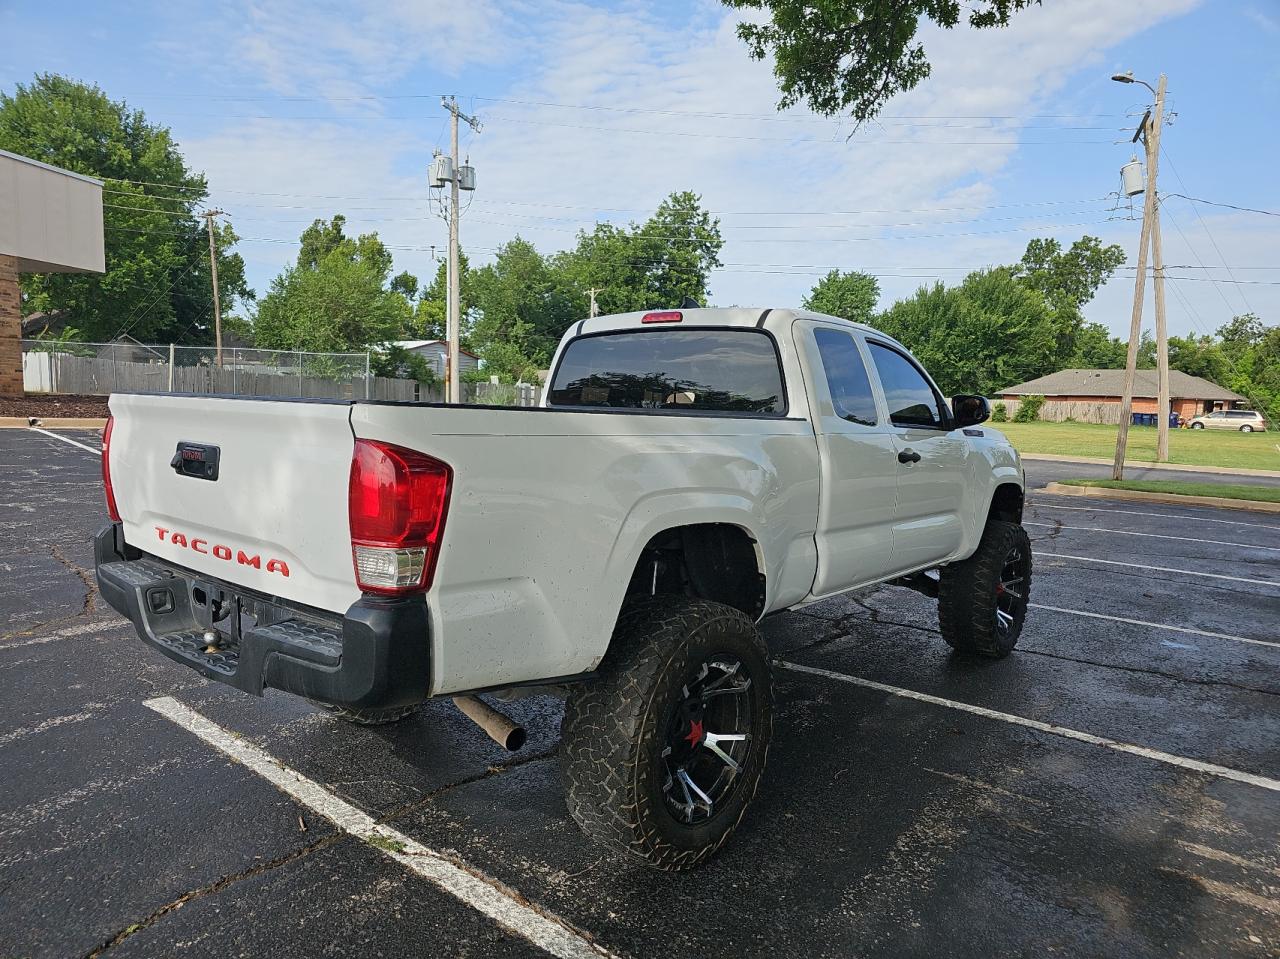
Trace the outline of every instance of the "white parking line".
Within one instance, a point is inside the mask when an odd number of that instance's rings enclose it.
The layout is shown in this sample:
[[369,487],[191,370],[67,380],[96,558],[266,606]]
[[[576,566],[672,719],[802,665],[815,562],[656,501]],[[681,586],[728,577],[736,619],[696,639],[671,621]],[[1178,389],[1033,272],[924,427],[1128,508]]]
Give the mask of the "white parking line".
[[394,829],[376,823],[369,815],[327,791],[323,787],[279,762],[263,750],[239,738],[173,698],[161,697],[143,703],[272,783],[276,787],[330,821],[342,831],[360,839],[510,931],[552,955],[566,959],[599,959],[610,954],[558,919],[539,912],[515,893],[469,866],[459,865]]
[[1034,603],[1027,604],[1032,608],[1147,627],[1224,640],[1280,648],[1280,642],[1273,642],[1201,630],[1103,614]]
[[1081,731],[961,702],[954,701],[841,673],[775,659],[776,665],[789,670],[810,674],[875,690],[899,697],[915,700],[1021,726],[1054,735],[1214,776],[1280,792],[1280,781],[1255,774],[1123,742]]
[[1184,575],[1279,587],[1280,582],[1268,580],[1263,580],[1209,573],[1197,571],[1107,560],[1069,554],[1035,551],[1034,556],[1038,558],[1043,557],[1069,559],[1086,562],[1125,567],[1150,571],[1176,573]]
[[1161,518],[1204,522],[1242,526],[1250,528],[1280,531],[1280,526],[1274,526],[1253,522],[1234,521],[1196,515],[1164,513],[1113,508],[1102,508],[1041,503],[1033,497],[1031,503],[1032,509],[1053,509],[1149,516]]
[[1164,534],[1117,530],[1102,528],[1066,526],[1061,524],[1032,522],[1023,520],[1022,526],[1029,526],[1062,529],[1061,530],[1111,534],[1185,541],[1207,544],[1280,552],[1280,547],[1272,547],[1234,542],[1210,540],[1193,537],[1187,537]]
[[101,456],[101,450],[100,450],[50,431],[35,427],[28,427],[30,430],[41,434],[64,442],[96,455]]

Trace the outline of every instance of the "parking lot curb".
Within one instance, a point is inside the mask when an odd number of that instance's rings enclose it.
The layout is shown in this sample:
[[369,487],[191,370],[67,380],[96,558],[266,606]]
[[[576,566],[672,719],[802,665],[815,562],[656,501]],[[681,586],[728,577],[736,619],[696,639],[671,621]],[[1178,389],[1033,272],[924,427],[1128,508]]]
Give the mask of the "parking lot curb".
[[[1187,465],[1125,460],[1126,467],[1184,472],[1280,478],[1280,470],[1211,466]],[[1019,453],[1022,460],[1074,463],[1112,466],[1113,458],[1088,457],[1060,454]]]
[[[42,417],[37,417],[38,425],[46,429],[93,429],[100,430],[105,428],[106,418]],[[27,417],[0,417],[0,428],[27,428],[32,425]]]
[[1051,481],[1044,488],[1044,492],[1060,495],[1179,505],[1195,505],[1273,513],[1280,513],[1280,504],[1221,497],[1158,493],[1090,486],[1071,486]]

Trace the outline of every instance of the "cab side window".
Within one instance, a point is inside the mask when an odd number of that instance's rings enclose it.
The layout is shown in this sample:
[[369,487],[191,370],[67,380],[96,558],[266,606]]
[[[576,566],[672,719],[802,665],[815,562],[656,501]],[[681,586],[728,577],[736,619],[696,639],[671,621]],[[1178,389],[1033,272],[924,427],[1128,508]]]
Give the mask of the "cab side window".
[[917,367],[901,353],[868,339],[868,345],[884,391],[891,421],[894,426],[941,429],[946,427],[947,417],[943,409],[941,399]]
[[814,333],[836,414],[847,421],[867,426],[875,426],[877,422],[877,410],[867,371],[856,342],[850,333],[826,328],[815,328]]

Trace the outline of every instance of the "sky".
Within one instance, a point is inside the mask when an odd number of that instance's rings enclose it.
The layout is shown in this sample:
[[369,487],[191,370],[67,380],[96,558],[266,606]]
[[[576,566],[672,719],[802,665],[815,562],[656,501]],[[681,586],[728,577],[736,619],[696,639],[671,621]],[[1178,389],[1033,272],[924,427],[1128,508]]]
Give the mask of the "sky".
[[[1030,238],[1051,235],[1067,245],[1086,233],[1123,246],[1129,262],[1086,308],[1086,317],[1128,337],[1141,211],[1118,197],[1120,168],[1134,152],[1129,139],[1151,97],[1145,87],[1110,82],[1111,74],[1130,70],[1154,86],[1161,71],[1168,75],[1168,110],[1159,175],[1171,334],[1207,334],[1246,310],[1280,323],[1280,218],[1172,196],[1280,212],[1280,1],[1263,0],[1046,0],[1002,30],[926,29],[922,34],[933,75],[861,129],[796,108],[779,113],[772,65],[751,60],[733,29],[741,15],[713,1],[587,4],[555,0],[307,0],[133,3],[0,0],[0,88],[8,92],[43,71],[91,82],[170,127],[190,167],[207,175],[213,203],[231,215],[251,284],[261,297],[296,254],[298,234],[315,218],[343,213],[352,233],[376,231],[392,249],[397,266],[429,281],[447,244],[447,229],[430,197],[426,174],[434,150],[449,146],[443,92],[482,122],[478,134],[463,125],[462,148],[477,172],[478,186],[461,220],[462,246],[476,266],[517,233],[547,253],[573,246],[576,232],[600,221],[643,221],[672,190],[693,190],[718,217],[726,241],[709,286],[712,305],[795,306],[828,269],[861,270],[880,277],[882,307],[933,282],[957,283],[972,269],[1017,261]],[[1143,327],[1155,322],[1149,288]]]

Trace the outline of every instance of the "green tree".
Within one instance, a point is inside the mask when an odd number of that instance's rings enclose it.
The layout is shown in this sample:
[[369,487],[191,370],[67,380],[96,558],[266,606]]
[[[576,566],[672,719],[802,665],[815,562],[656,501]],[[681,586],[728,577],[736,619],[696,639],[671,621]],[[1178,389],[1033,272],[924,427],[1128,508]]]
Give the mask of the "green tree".
[[[447,334],[447,261],[441,261],[430,285],[423,287],[416,305],[410,331],[413,337],[424,339],[444,339]],[[459,255],[461,343],[471,349],[469,331],[475,315],[474,271],[470,269],[468,258],[460,251]]]
[[710,271],[720,265],[719,254],[723,244],[718,221],[702,208],[700,196],[688,191],[670,194],[645,223],[622,228],[603,222],[590,233],[580,233],[575,249],[553,258],[552,266],[568,288],[577,291],[580,313],[586,314],[586,290],[593,287],[601,291],[596,299],[601,312],[610,313],[678,306],[687,298],[705,305],[709,294],[708,279]]
[[[1232,360],[1234,364],[1228,375],[1227,387],[1248,398],[1255,407],[1266,412],[1272,420],[1280,419],[1280,326],[1267,327],[1251,314],[1247,314],[1257,325],[1249,324],[1249,336],[1237,338],[1224,344],[1224,351],[1239,350]],[[1247,346],[1239,347],[1242,339],[1249,341]]]
[[397,339],[412,320],[412,306],[403,294],[388,288],[392,257],[375,233],[349,238],[343,230],[345,219],[339,215],[328,221],[316,220],[302,235],[302,246],[296,264],[285,269],[272,283],[271,291],[261,302],[254,323],[255,340],[259,347],[324,352],[360,351]]
[[921,361],[948,394],[963,393],[993,394],[1000,389],[1057,370],[1054,318],[1042,295],[1017,281],[1008,267],[972,272],[959,287],[947,288],[939,282],[931,288],[921,287],[913,297],[896,302],[876,319],[875,326],[903,342]]
[[1076,351],[1076,340],[1084,323],[1082,309],[1095,295],[1099,287],[1108,280],[1125,261],[1124,251],[1118,244],[1104,246],[1097,237],[1084,236],[1065,251],[1057,239],[1037,238],[1030,241],[1019,264],[1014,269],[1014,275],[1025,285],[1040,292],[1053,312],[1057,326],[1058,355],[1065,365]]
[[1229,377],[1230,365],[1219,342],[1210,336],[1188,337],[1169,336],[1168,340],[1169,360],[1169,367],[1191,375],[1201,377],[1220,385],[1225,385]]
[[417,300],[419,283],[417,276],[407,271],[403,271],[391,279],[390,289],[400,293],[408,300],[413,301]]
[[857,272],[842,273],[838,270],[832,270],[816,284],[811,293],[802,300],[803,308],[861,323],[870,323],[879,298],[879,284],[875,277],[865,273]]
[[[66,311],[69,322],[89,341],[109,340],[124,330],[144,341],[212,342],[212,293],[205,222],[196,215],[208,195],[206,178],[189,170],[167,128],[149,122],[143,113],[108,97],[101,89],[52,74],[40,74],[29,84],[16,84],[13,94],[0,92],[0,148],[103,180],[106,271],[103,275],[71,273],[32,274],[22,277],[25,312]],[[218,227],[218,268],[223,310],[230,314],[238,300],[252,300],[241,257],[232,250],[237,238],[230,225]]]
[[574,294],[561,273],[528,242],[517,236],[499,249],[494,263],[475,271],[473,281],[477,317],[471,329],[471,342],[486,362],[485,371],[506,381],[530,380],[537,371],[545,368],[564,330],[583,315],[581,296]]
[[1116,369],[1124,367],[1127,359],[1127,344],[1112,335],[1105,325],[1094,322],[1083,323],[1076,335],[1074,350],[1066,366],[1072,368],[1097,369]]
[[1267,326],[1253,312],[1234,316],[1231,321],[1218,329],[1216,333],[1221,340],[1224,353],[1233,361],[1237,359],[1263,339],[1267,333]]
[[754,19],[738,24],[737,33],[755,60],[772,57],[781,95],[779,109],[805,102],[814,112],[830,117],[847,113],[860,123],[872,119],[895,94],[915,88],[932,70],[922,44],[915,38],[925,20],[948,29],[958,26],[963,12],[971,29],[1005,27],[1014,13],[1039,2],[1033,0],[901,0],[721,0],[727,6],[739,10],[767,12],[764,23]]

